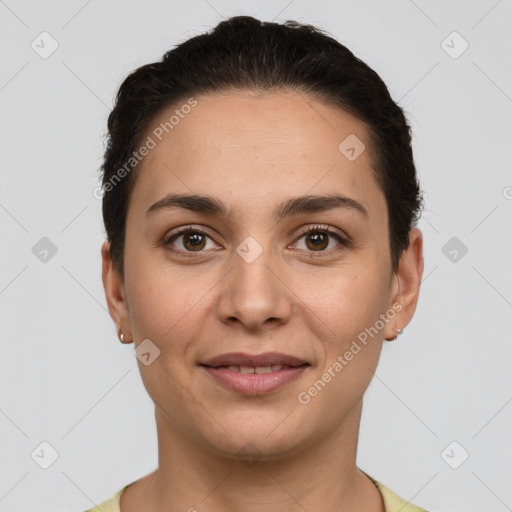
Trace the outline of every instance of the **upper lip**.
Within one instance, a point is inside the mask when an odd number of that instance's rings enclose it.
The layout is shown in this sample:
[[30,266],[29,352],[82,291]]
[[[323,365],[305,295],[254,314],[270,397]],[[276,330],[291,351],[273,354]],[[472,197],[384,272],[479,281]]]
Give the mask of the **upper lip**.
[[309,364],[305,360],[289,355],[276,352],[269,352],[261,354],[249,354],[238,352],[232,352],[219,355],[205,361],[200,364],[212,367],[229,366],[258,367],[262,367],[274,365],[293,366],[299,366],[305,364]]

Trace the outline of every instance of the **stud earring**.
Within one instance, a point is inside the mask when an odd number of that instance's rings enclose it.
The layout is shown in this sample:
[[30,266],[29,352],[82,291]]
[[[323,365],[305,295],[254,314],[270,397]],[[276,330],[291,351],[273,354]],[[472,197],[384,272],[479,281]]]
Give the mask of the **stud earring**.
[[119,338],[121,342],[121,343],[126,344],[130,343],[131,342],[125,341],[124,340],[124,336],[122,332],[121,332],[119,336]]
[[397,327],[395,336],[391,338],[385,338],[386,341],[392,341],[396,340],[399,335],[402,334],[403,330],[398,328]]

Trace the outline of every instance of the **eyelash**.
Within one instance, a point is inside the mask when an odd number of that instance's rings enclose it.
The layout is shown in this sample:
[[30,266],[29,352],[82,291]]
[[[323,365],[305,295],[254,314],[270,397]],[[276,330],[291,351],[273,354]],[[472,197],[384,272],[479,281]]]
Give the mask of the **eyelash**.
[[[350,242],[334,231],[323,225],[315,225],[304,230],[299,234],[296,240],[299,240],[306,235],[319,232],[335,238],[340,243],[336,248],[325,251],[306,251],[308,254],[307,258],[311,258],[311,259],[324,256],[325,254],[329,255],[345,248],[350,247]],[[164,241],[165,246],[170,246],[171,243],[181,235],[190,233],[203,235],[211,239],[207,232],[199,227],[185,226],[180,228],[171,236]],[[186,257],[195,257],[195,253],[200,253],[205,251],[184,251],[171,248],[172,251],[180,254]]]

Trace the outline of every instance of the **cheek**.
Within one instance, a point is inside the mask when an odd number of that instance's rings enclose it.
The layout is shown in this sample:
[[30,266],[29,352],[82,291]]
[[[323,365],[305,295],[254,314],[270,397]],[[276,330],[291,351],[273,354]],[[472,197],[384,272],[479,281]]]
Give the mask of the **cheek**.
[[[329,372],[323,380],[330,381],[329,388],[342,400],[364,392],[372,376],[371,370],[377,366],[382,344],[382,329],[374,330],[380,314],[385,313],[387,292],[384,283],[375,272],[368,268],[357,272],[353,272],[349,275],[345,274],[338,279],[333,278],[329,280],[328,293],[314,295],[316,302],[307,304],[316,313],[309,318],[318,318],[322,321],[317,322],[317,327],[323,331],[316,334],[321,339],[324,352],[324,362],[318,370],[317,378]],[[377,327],[382,327],[380,321]]]
[[132,266],[127,268],[127,289],[130,307],[130,317],[134,339],[139,340],[149,338],[158,346],[162,353],[167,352],[179,353],[197,339],[205,319],[211,310],[211,295],[208,291],[213,289],[220,278],[217,274],[204,270],[199,273],[194,266],[174,268],[167,262],[161,263],[148,255],[142,255],[132,259]]
[[[385,290],[376,275],[368,272],[364,275],[356,274],[338,279],[331,279],[328,292],[314,296],[308,305],[315,314],[309,313],[309,318],[315,322],[316,335],[320,339],[324,353],[323,360],[302,392],[302,402],[309,401],[307,406],[323,417],[326,425],[338,424],[361,399],[371,380],[378,363],[382,346],[381,338],[382,334],[370,330],[384,310]],[[380,294],[376,290],[383,290]]]
[[186,281],[176,276],[172,279],[166,276],[166,268],[160,268],[150,257],[133,258],[126,270],[126,280],[132,328],[135,340],[148,338],[158,345],[161,345],[167,334],[170,335],[175,325],[186,316],[190,294],[188,293]]
[[198,332],[202,323],[198,318],[203,310],[201,299],[207,288],[198,287],[184,276],[177,273],[170,277],[167,269],[144,263],[150,258],[140,258],[137,265],[130,268],[127,273],[127,285],[129,281],[130,318],[133,336],[138,345],[144,340],[149,339],[157,347],[149,350],[150,354],[158,354],[147,366],[141,358],[137,361],[142,380],[149,395],[158,407],[164,410],[185,408],[190,396],[182,391],[188,387],[189,373],[190,348],[198,338]]
[[[359,268],[343,269],[330,271],[325,278],[312,280],[311,284],[315,283],[315,288],[309,288],[310,292],[306,299],[306,288],[302,294],[305,304],[318,315],[340,340],[357,335],[360,330],[375,322],[386,303],[386,290],[384,281],[371,265]],[[323,286],[319,285],[323,280]]]

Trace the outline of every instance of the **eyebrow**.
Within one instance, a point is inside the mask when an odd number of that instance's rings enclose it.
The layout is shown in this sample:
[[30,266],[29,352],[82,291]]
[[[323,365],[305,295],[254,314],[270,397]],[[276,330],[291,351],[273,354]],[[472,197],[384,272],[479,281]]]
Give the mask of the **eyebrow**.
[[[368,220],[370,215],[363,205],[351,198],[338,194],[330,194],[328,195],[309,195],[292,198],[282,203],[273,213],[273,217],[277,223],[287,217],[308,213],[324,212],[339,208],[358,212]],[[146,212],[146,216],[157,211],[163,210],[176,207],[203,214],[210,215],[215,215],[224,218],[230,217],[230,212],[224,204],[216,198],[204,195],[188,194],[176,194],[170,193],[163,198],[151,205]]]

